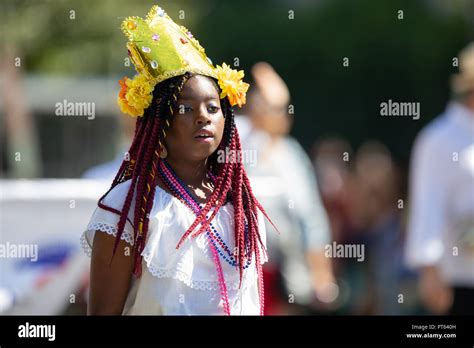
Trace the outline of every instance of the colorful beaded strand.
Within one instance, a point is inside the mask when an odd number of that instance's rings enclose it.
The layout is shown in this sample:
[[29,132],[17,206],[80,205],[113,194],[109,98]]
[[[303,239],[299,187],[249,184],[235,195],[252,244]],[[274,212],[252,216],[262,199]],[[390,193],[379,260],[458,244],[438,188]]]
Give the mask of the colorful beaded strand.
[[[221,294],[226,315],[230,315],[230,308],[228,299],[227,290],[221,264],[216,250],[213,244],[211,244],[211,248],[218,275],[218,280],[219,286],[221,290]],[[161,172],[162,179],[166,181],[170,188],[172,188],[184,201],[184,203],[197,211],[199,208],[196,202],[191,199],[187,202],[185,198],[187,194],[183,187],[173,178],[173,175],[166,175],[165,173]],[[164,165],[160,165],[160,169],[163,169]],[[173,174],[172,173],[168,171],[169,174]],[[173,182],[176,185],[172,185]],[[167,167],[164,171],[166,172]]]

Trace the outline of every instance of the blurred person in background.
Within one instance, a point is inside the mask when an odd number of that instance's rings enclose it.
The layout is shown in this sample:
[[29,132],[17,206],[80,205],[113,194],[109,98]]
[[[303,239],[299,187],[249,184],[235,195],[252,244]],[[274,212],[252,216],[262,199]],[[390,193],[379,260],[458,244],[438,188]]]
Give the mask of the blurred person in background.
[[365,258],[362,267],[364,281],[361,290],[361,300],[353,302],[362,304],[361,314],[393,315],[401,314],[402,308],[399,296],[401,292],[402,276],[407,275],[403,261],[403,240],[401,212],[403,207],[403,200],[399,201],[401,195],[399,181],[399,170],[388,149],[378,141],[367,141],[360,146],[355,157],[350,199],[350,211],[352,226],[358,233],[353,241],[365,245]]
[[[312,157],[313,165],[317,181],[323,204],[327,212],[333,241],[338,244],[343,244],[352,240],[352,234],[353,230],[352,226],[349,198],[350,191],[349,186],[352,182],[352,172],[349,164],[353,154],[353,149],[347,140],[337,136],[327,136],[313,143],[312,150]],[[337,308],[337,313],[348,314],[350,311],[348,307],[351,294],[352,284],[352,278],[347,275],[354,275],[348,267],[347,259],[333,258],[332,263],[333,271],[339,287],[339,295],[336,303],[333,307]]]
[[421,270],[419,288],[422,301],[431,312],[438,314],[474,314],[474,308],[474,43],[470,43],[459,55],[459,72],[452,77],[453,98],[442,115],[437,118],[421,131],[416,140],[411,161],[410,190],[410,218],[406,251],[406,261],[411,267]]
[[403,279],[407,274],[402,261],[403,234],[402,229],[402,217],[397,206],[400,197],[399,170],[388,149],[381,143],[374,141],[367,141],[360,146],[353,157],[352,149],[347,141],[338,137],[326,137],[313,145],[313,161],[324,203],[327,210],[335,243],[342,245],[364,245],[364,259],[357,259],[352,257],[334,258],[333,263],[340,288],[341,306],[339,312],[349,314],[400,314],[402,310],[397,297],[405,283]]
[[352,147],[344,138],[328,136],[313,144],[312,154],[313,162],[324,204],[328,213],[334,242],[343,245],[359,244],[364,246],[364,261],[359,261],[351,257],[333,258],[333,265],[340,289],[338,313],[351,314],[377,314],[390,315],[411,313],[416,310],[417,302],[412,290],[415,286],[415,275],[404,266],[402,256],[404,242],[403,215],[403,204],[401,188],[401,177],[399,168],[386,147],[377,141],[370,140],[360,145],[354,157]]
[[[333,136],[329,136],[315,142],[312,148],[312,157],[313,165],[321,197],[327,212],[331,229],[333,240],[339,243],[345,238],[350,224],[347,201],[347,194],[348,184],[351,174],[349,164],[349,160],[352,155],[352,149],[349,143],[345,139]],[[338,263],[334,260],[334,266]]]
[[247,111],[248,118],[240,118],[238,124],[241,130],[244,151],[258,151],[258,167],[251,163],[246,163],[250,177],[254,180],[256,193],[280,230],[280,235],[267,236],[270,263],[264,268],[266,284],[266,314],[308,314],[318,310],[326,310],[338,295],[338,290],[332,270],[331,261],[324,256],[324,247],[331,239],[327,216],[320,199],[315,178],[309,158],[296,140],[289,135],[292,123],[288,110],[290,97],[288,89],[285,83],[269,64],[261,62],[251,68],[256,87],[250,91]]

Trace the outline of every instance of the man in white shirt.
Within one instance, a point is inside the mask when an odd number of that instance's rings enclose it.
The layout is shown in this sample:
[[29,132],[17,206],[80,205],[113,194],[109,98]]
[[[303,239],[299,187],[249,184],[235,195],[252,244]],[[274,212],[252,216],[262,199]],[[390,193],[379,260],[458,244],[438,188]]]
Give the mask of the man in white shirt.
[[412,154],[410,180],[410,218],[407,237],[406,258],[408,265],[421,271],[419,288],[422,301],[431,312],[438,314],[474,314],[474,87],[474,42],[459,54],[459,73],[453,76],[452,85],[454,97],[443,114],[430,123],[417,137]]

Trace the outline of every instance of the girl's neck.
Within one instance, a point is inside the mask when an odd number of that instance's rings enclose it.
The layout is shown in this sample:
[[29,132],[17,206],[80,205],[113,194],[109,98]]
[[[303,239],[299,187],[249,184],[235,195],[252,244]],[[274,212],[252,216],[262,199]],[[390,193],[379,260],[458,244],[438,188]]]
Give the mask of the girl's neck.
[[167,158],[166,160],[178,177],[187,185],[198,187],[203,185],[206,180],[207,168],[207,160],[193,162],[171,158]]

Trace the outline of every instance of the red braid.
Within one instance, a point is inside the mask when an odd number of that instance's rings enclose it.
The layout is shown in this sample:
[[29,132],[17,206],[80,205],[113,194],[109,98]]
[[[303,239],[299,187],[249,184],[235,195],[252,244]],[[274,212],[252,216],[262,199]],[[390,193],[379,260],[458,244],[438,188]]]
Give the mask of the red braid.
[[[121,236],[123,233],[126,221],[128,217],[128,213],[130,209],[137,182],[139,170],[134,169],[132,176],[130,188],[128,192],[125,200],[117,227],[117,236],[115,242],[112,256],[115,255],[116,250],[118,246]],[[149,135],[151,131],[150,127],[146,127],[144,136],[141,140],[137,158],[136,160],[137,164],[141,164],[144,156],[144,150],[147,145],[146,140]],[[136,231],[137,228],[136,222],[136,217],[135,217],[133,226]],[[149,121],[152,125],[155,121],[153,118]],[[134,238],[137,239],[137,233]],[[135,248],[137,243],[135,239]],[[124,211],[127,214],[123,214]],[[138,195],[135,197],[139,197]],[[140,167],[137,168],[140,169]]]
[[[148,214],[151,209],[151,205],[153,201],[156,188],[156,183],[155,174],[157,169],[155,160],[150,167],[141,166],[139,181],[137,187],[137,197],[135,209],[134,220],[135,225],[138,225],[139,233],[135,247],[136,254],[140,255],[144,248],[148,230],[149,220]],[[158,118],[156,115],[151,136],[151,142],[156,143],[158,138],[160,127],[160,123]],[[149,163],[152,157],[155,158],[155,153],[158,151],[148,145],[144,159],[144,163]],[[135,262],[135,274],[141,274],[141,262]],[[159,110],[159,106],[156,113],[158,116]],[[134,260],[138,261],[138,257]]]

